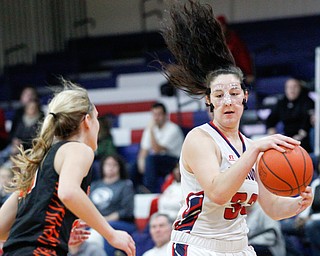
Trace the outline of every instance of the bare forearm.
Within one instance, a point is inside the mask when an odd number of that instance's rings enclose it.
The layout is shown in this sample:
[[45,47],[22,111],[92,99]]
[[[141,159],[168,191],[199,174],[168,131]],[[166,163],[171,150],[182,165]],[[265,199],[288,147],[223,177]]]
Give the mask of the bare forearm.
[[62,201],[70,211],[74,213],[77,217],[81,219],[107,239],[109,238],[113,229],[106,221],[85,193],[80,189],[74,188],[72,192],[68,193],[69,195],[61,199]]
[[280,197],[276,196],[276,198],[271,205],[269,202],[268,205],[266,212],[269,216],[270,217],[275,220],[279,220],[287,218],[289,218],[296,215],[299,208],[300,207],[299,202],[302,199],[299,197],[294,198],[288,197]]
[[242,185],[248,174],[252,168],[255,163],[258,154],[258,150],[252,148],[244,153],[239,160],[235,162],[228,170],[229,171],[221,172],[219,175],[215,176],[214,180],[212,181],[211,200],[219,204],[223,204],[229,201],[233,195],[237,192]]
[[267,215],[273,219],[278,220],[291,217],[297,215],[308,208],[312,204],[313,200],[313,195],[311,187],[308,186],[298,197],[281,197],[271,193],[262,185],[260,180],[258,176],[259,188],[259,202],[261,206]]

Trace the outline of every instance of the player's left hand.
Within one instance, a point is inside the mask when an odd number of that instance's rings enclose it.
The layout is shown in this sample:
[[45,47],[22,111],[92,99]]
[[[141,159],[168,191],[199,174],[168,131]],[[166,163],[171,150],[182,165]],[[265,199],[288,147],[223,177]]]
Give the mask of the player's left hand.
[[74,221],[73,226],[71,231],[69,240],[68,245],[71,246],[76,246],[82,243],[90,237],[88,236],[92,233],[86,229],[88,226],[85,222],[79,219],[78,219]]
[[296,213],[297,214],[298,214],[304,210],[309,206],[312,204],[313,200],[313,195],[312,190],[310,186],[307,186],[305,190],[300,195],[301,198],[300,199],[298,203],[299,205],[299,207]]

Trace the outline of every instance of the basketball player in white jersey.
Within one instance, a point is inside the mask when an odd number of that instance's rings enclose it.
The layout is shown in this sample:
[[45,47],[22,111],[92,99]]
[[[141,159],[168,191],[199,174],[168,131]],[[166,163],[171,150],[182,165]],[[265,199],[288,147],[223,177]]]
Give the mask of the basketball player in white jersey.
[[291,149],[300,144],[297,140],[278,134],[255,141],[251,141],[239,132],[240,120],[248,99],[248,92],[243,81],[243,75],[240,69],[234,65],[234,61],[226,45],[218,22],[214,19],[211,7],[207,5],[202,5],[195,1],[189,0],[186,5],[174,4],[171,8],[170,14],[172,23],[163,28],[163,37],[174,56],[177,64],[164,65],[165,70],[171,84],[193,95],[205,95],[206,104],[213,113],[213,120],[190,131],[186,137],[183,145],[180,159],[181,183],[184,200],[177,219],[174,224],[167,255],[173,256],[231,256],[256,255],[254,249],[248,244],[246,219],[246,209],[258,200],[264,211],[273,219],[281,219],[291,217],[302,211],[312,203],[313,196],[310,186],[296,198],[279,197],[269,192],[261,183],[256,168],[256,162],[260,153],[272,148],[284,153],[285,148]]

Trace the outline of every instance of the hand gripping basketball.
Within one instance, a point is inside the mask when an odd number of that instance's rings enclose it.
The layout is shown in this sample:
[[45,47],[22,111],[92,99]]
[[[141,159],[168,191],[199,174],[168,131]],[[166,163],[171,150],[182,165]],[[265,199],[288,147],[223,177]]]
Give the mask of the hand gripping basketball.
[[286,152],[282,153],[274,149],[267,150],[261,157],[258,163],[258,170],[260,178],[265,187],[271,192],[277,195],[282,196],[294,196],[304,191],[311,181],[313,176],[313,166],[311,158],[305,149],[300,146],[295,146],[294,149],[286,149]]

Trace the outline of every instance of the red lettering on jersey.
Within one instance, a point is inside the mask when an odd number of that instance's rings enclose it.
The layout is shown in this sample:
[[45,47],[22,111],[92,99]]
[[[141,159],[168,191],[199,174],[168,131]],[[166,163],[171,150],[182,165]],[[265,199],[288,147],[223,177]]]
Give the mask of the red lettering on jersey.
[[[247,193],[240,193],[238,192],[232,197],[231,202],[231,207],[228,207],[225,209],[224,216],[225,219],[230,220],[237,218],[239,214],[244,215],[247,213],[246,208],[246,206],[242,205],[247,201],[247,197],[248,197]],[[253,193],[247,203],[250,206],[255,203],[258,197],[258,195]]]
[[234,156],[233,155],[229,155],[229,161],[235,161]]

